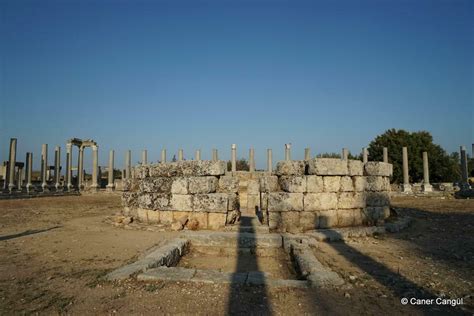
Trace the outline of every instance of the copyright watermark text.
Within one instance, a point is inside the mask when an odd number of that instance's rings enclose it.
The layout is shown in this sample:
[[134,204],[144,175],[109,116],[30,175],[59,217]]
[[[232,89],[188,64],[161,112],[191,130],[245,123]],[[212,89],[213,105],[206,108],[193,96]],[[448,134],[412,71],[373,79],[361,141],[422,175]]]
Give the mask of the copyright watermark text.
[[464,298],[455,299],[441,298],[423,299],[415,298],[411,297],[413,298],[403,298],[400,300],[402,305],[408,305],[406,304],[415,305],[447,305],[455,307],[455,306],[462,305],[464,304],[463,299]]

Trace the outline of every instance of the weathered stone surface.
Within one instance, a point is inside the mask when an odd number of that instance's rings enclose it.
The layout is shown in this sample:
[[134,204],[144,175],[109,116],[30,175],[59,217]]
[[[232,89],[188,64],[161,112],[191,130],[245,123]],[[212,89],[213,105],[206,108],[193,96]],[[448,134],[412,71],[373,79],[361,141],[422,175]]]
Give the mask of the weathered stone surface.
[[258,194],[248,194],[247,197],[247,210],[253,213],[258,211],[260,208],[260,195]]
[[140,195],[139,195],[137,200],[138,204],[139,207],[145,209],[158,210],[168,209],[170,205],[170,197],[171,195],[167,193],[144,193]]
[[218,212],[227,213],[228,203],[228,195],[225,193],[211,193],[209,194],[198,194],[194,195],[193,204],[193,210],[196,212]]
[[347,161],[337,158],[315,158],[317,159],[310,160],[309,163],[308,173],[311,175],[348,175],[348,166]]
[[230,211],[235,210],[239,210],[240,208],[239,201],[239,197],[237,193],[228,193],[228,205],[227,210]]
[[198,223],[198,228],[196,229],[207,229],[208,227],[208,213],[206,212],[191,212],[190,215],[190,220],[188,221],[197,221]]
[[305,162],[303,161],[289,160],[287,161],[281,161],[277,163],[276,169],[275,173],[278,175],[301,175],[301,176],[305,174]]
[[367,162],[364,167],[365,171],[365,175],[372,176],[385,176],[387,177],[392,176],[393,172],[393,168],[392,164],[381,162]]
[[159,223],[160,221],[160,211],[150,210],[147,211],[148,222],[151,223]]
[[212,193],[216,192],[218,184],[218,180],[216,177],[212,176],[204,176],[202,177],[189,177],[188,180],[188,188],[190,193],[195,194],[201,194]]
[[250,194],[259,194],[260,190],[260,186],[259,181],[258,179],[249,179],[247,183],[247,193]]
[[173,182],[172,178],[159,177],[157,178],[146,178],[141,180],[139,184],[139,188],[140,192],[149,193],[170,193],[171,191],[171,186]]
[[209,229],[213,229],[215,230],[220,229],[224,227],[226,223],[227,214],[225,213],[209,213],[208,216],[208,227]]
[[390,208],[387,206],[383,207],[368,207],[365,209],[366,217],[373,221],[383,220],[388,217],[390,216]]
[[173,194],[171,198],[170,209],[176,211],[192,211],[193,209],[193,196],[189,195]]
[[367,176],[366,179],[367,183],[366,188],[366,190],[371,191],[389,191],[390,189],[390,183],[388,177],[374,176]]
[[303,231],[313,230],[318,228],[319,225],[317,213],[315,212],[310,212],[302,211],[304,212],[300,212],[300,224]]
[[139,208],[135,211],[137,211],[137,216],[139,221],[145,223],[149,222],[148,221],[148,210],[146,209]]
[[269,229],[274,230],[276,230],[283,225],[282,224],[281,212],[269,212]]
[[138,207],[138,193],[134,192],[123,192],[122,197],[122,205],[129,208]]
[[336,227],[338,224],[337,212],[333,209],[329,210],[321,211],[317,212],[319,227],[320,228],[327,228]]
[[236,209],[228,212],[226,218],[226,224],[230,224],[232,225],[240,221],[241,214],[239,210]]
[[307,188],[307,192],[312,193],[319,193],[323,192],[324,186],[323,178],[322,176],[310,175],[308,176],[306,176]]
[[160,213],[160,223],[165,224],[171,224],[173,221],[173,211],[159,211]]
[[324,176],[323,179],[324,188],[324,192],[338,192],[340,189],[340,181],[341,177],[339,176]]
[[271,212],[299,211],[303,211],[303,194],[301,193],[273,192],[268,194],[268,211]]
[[174,178],[171,187],[171,193],[176,194],[187,194],[189,193],[188,186],[188,180],[187,178],[179,177],[178,178]]
[[140,165],[136,166],[135,166],[132,171],[134,173],[134,177],[139,179],[143,179],[147,177],[149,177],[149,170],[148,166]]
[[353,226],[355,221],[354,214],[354,210],[352,209],[340,209],[336,211],[337,217],[337,225],[338,227],[342,227]]
[[279,191],[278,178],[277,176],[264,176],[260,178],[260,192],[272,192]]
[[337,201],[338,201],[336,193],[306,193],[304,196],[304,211],[321,211],[325,210],[336,209],[337,205]]
[[367,206],[389,206],[390,204],[390,196],[388,192],[367,192],[366,195],[366,202]]
[[301,226],[300,223],[300,212],[282,212],[281,214],[282,230],[291,233],[297,233],[302,232]]
[[237,193],[239,188],[239,179],[238,177],[228,176],[221,176],[219,179],[217,192],[222,193]]
[[363,193],[341,192],[338,199],[337,208],[340,209],[348,209],[361,208],[365,207],[366,196],[365,193],[364,193]]
[[287,192],[294,193],[302,193],[306,192],[306,178],[303,176],[283,176],[279,177],[279,185],[282,190]]
[[354,191],[358,192],[362,192],[366,190],[367,185],[367,181],[365,177],[361,176],[355,176],[353,177]]
[[362,161],[356,160],[348,160],[348,166],[349,176],[362,176],[364,173],[364,165]]
[[345,177],[341,177],[340,186],[340,191],[343,192],[350,192],[354,191],[354,187],[352,178],[348,176],[343,176]]
[[152,177],[168,177],[191,176],[217,176],[225,174],[226,166],[226,161],[215,161],[217,162],[202,160],[195,160],[193,161],[183,161],[164,163],[149,165],[149,175]]

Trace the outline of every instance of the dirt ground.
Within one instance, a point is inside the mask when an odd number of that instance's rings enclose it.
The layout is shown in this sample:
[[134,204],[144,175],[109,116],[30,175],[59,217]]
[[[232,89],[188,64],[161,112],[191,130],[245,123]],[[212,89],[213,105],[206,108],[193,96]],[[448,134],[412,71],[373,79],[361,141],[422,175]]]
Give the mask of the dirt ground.
[[[314,314],[362,315],[397,314],[472,314],[474,310],[472,297],[474,278],[474,200],[447,200],[420,198],[398,198],[393,200],[393,204],[399,214],[408,214],[414,218],[412,225],[400,233],[319,245],[313,250],[319,260],[340,274],[346,281],[346,285],[339,288],[322,290],[298,289],[179,283],[143,283],[132,280],[119,283],[106,282],[101,279],[106,273],[136,259],[141,253],[174,237],[178,233],[128,230],[108,224],[104,219],[121,209],[119,195],[98,195],[42,198],[23,200],[0,200],[0,314],[207,314],[274,314],[279,315]],[[432,305],[402,305],[399,300],[403,298],[463,298],[464,304],[456,307]]]

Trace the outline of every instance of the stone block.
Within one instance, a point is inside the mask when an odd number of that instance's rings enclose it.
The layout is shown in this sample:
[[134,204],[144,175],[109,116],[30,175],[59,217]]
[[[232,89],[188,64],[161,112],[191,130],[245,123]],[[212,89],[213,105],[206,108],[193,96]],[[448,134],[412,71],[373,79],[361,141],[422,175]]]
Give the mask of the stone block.
[[268,213],[269,219],[269,229],[274,230],[279,230],[282,226],[282,220],[281,213],[279,212],[270,212]]
[[182,161],[165,163],[161,163],[149,165],[149,173],[151,177],[170,177],[193,176],[217,176],[224,175],[226,170],[226,161],[215,161],[217,162],[202,160],[191,160],[189,161]]
[[133,169],[132,171],[134,175],[134,178],[140,179],[144,179],[148,177],[149,177],[149,170],[148,166],[145,166],[139,165],[132,168]]
[[184,223],[184,225],[186,221],[184,220],[187,216],[188,221],[189,220],[191,212],[185,211],[172,211],[173,221],[178,222]]
[[193,221],[191,220],[197,221],[198,225],[197,229],[207,229],[208,227],[208,213],[206,212],[191,212],[190,215],[189,221]]
[[308,176],[306,176],[307,188],[307,192],[310,193],[319,193],[323,192],[324,186],[323,178],[322,176],[310,175]]
[[336,211],[337,217],[337,226],[340,227],[344,227],[353,226],[355,221],[354,218],[354,209],[340,209]]
[[366,179],[367,183],[366,188],[366,190],[371,191],[390,191],[390,183],[388,177],[374,176],[367,176]]
[[188,212],[193,210],[193,197],[192,195],[172,194],[170,205],[170,209],[174,211]]
[[340,188],[340,183],[341,177],[339,176],[324,176],[323,179],[324,188],[324,192],[339,192]]
[[203,176],[201,177],[189,177],[188,180],[188,189],[190,193],[195,194],[203,194],[212,193],[216,192],[218,184],[218,180],[216,177],[212,176]]
[[367,182],[366,177],[362,176],[354,176],[353,178],[352,176],[354,187],[354,191],[358,192],[362,192],[366,190],[367,184]]
[[140,194],[137,199],[138,205],[139,208],[146,209],[154,209],[154,193],[143,193],[145,194]]
[[138,207],[138,193],[136,192],[123,192],[121,197],[122,203],[123,206],[131,208]]
[[390,206],[390,196],[388,192],[367,192],[366,195],[366,205],[369,206]]
[[259,194],[260,190],[260,186],[259,181],[258,179],[249,179],[247,182],[247,193],[250,194]]
[[299,175],[301,176],[305,174],[305,168],[306,166],[304,161],[288,160],[290,161],[282,161],[278,162],[276,167],[275,174],[279,176],[284,175]]
[[334,210],[329,210],[321,211],[317,212],[319,228],[327,228],[336,227],[338,224],[337,212],[333,209]]
[[193,210],[196,212],[218,212],[227,213],[228,203],[228,195],[225,193],[211,193],[209,194],[198,194],[194,195],[193,202]]
[[279,191],[278,178],[277,176],[264,176],[260,178],[260,192],[274,192]]
[[302,232],[302,231],[300,223],[300,212],[294,211],[291,211],[287,212],[281,212],[282,231],[285,231],[291,233],[298,233]]
[[261,210],[268,210],[268,194],[270,193],[261,193],[260,196],[260,206]]
[[239,201],[239,197],[237,193],[228,193],[228,205],[227,210],[230,211],[235,210],[239,210],[240,208]]
[[165,193],[156,193],[154,194],[153,195],[154,201],[154,205],[153,209],[156,210],[169,210],[170,208],[170,206],[171,194]]
[[238,177],[228,176],[221,176],[219,179],[217,192],[222,193],[237,193],[239,188],[239,179]]
[[148,223],[160,223],[160,211],[153,210],[149,210],[147,211]]
[[365,208],[366,216],[371,220],[375,222],[379,220],[384,220],[384,219],[389,217],[390,215],[390,208],[387,206],[383,207],[369,207]]
[[349,176],[362,176],[364,173],[364,164],[362,161],[356,160],[348,160],[348,168]]
[[301,193],[273,192],[268,194],[268,210],[271,212],[299,211],[303,211],[303,194]]
[[147,209],[139,208],[135,211],[137,211],[138,220],[141,222],[146,223],[148,223],[148,211]]
[[365,193],[340,192],[337,204],[337,209],[348,209],[361,208],[365,207],[366,203],[366,197]]
[[336,209],[337,205],[337,201],[338,201],[336,193],[306,193],[304,196],[304,211],[320,211],[327,210]]
[[393,172],[393,168],[392,164],[381,162],[367,162],[364,167],[365,173],[365,175],[370,176],[383,176],[387,177],[392,176]]
[[160,177],[158,178],[148,178],[142,179],[139,183],[139,190],[140,192],[149,193],[170,193],[171,191],[171,186],[173,182],[173,178],[168,178]]
[[309,161],[308,173],[311,175],[348,175],[348,165],[347,161],[337,158],[316,158]]
[[165,224],[171,224],[173,221],[173,211],[159,211],[160,213],[160,223]]
[[279,185],[282,190],[286,192],[295,193],[302,193],[306,192],[306,178],[303,176],[283,176],[279,177]]
[[226,213],[208,213],[208,226],[206,226],[210,229],[216,230],[220,229],[224,227],[226,223],[226,219],[227,215]]
[[253,214],[259,210],[260,206],[260,194],[248,194],[247,197],[247,210]]
[[343,192],[350,192],[354,191],[354,187],[352,178],[348,176],[343,176],[345,177],[341,177],[340,186],[340,191]]
[[188,185],[188,180],[187,178],[179,177],[178,178],[174,178],[171,187],[171,193],[174,194],[189,194]]
[[300,212],[300,224],[303,231],[313,230],[318,228],[319,226],[317,213],[315,212],[310,212],[302,211],[304,212]]
[[353,225],[356,226],[360,226],[366,223],[366,221],[363,213],[363,209],[354,209],[353,212],[354,217],[354,221]]

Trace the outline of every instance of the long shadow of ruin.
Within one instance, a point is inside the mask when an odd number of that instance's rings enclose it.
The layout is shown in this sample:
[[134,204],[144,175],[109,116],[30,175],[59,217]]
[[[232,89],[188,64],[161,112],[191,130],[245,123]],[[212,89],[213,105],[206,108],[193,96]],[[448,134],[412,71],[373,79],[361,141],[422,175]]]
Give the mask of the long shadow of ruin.
[[36,234],[52,230],[58,228],[62,227],[60,226],[55,226],[45,229],[28,230],[20,233],[10,235],[0,236],[0,241],[8,240],[17,238],[30,235]]
[[[237,246],[237,261],[235,270],[232,277],[227,313],[228,315],[243,314],[248,314],[271,315],[271,310],[266,287],[264,274],[260,271],[256,255],[254,251],[256,243],[248,245],[248,236],[255,233],[255,229],[251,220],[253,218],[243,216],[239,224],[239,228]],[[253,272],[252,274],[257,284],[242,283],[242,273],[243,271]],[[251,253],[247,255],[242,247],[250,247]]]

